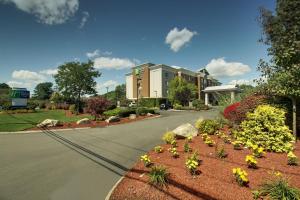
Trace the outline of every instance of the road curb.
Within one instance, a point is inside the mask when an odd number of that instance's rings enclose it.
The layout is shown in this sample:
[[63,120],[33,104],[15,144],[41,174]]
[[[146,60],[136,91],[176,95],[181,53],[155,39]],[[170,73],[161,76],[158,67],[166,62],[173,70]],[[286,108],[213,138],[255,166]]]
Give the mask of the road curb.
[[109,200],[111,196],[111,194],[112,194],[114,190],[124,178],[124,176],[122,176],[115,184],[108,193],[105,199],[105,200]]
[[[13,134],[24,134],[35,133],[39,133],[43,131],[44,130],[32,130],[30,131],[24,131],[8,132],[0,132],[0,135]],[[76,128],[60,129],[48,129],[51,130],[53,132],[67,131],[78,130],[89,129],[92,127],[84,127],[80,128]]]
[[[23,131],[7,132],[0,132],[0,135],[15,134],[24,134],[35,133],[39,133],[43,131],[44,130],[30,130],[28,131]],[[48,129],[51,130],[52,132],[69,131],[80,130],[94,128],[92,127],[83,127],[79,128],[75,128],[59,129]],[[156,115],[158,116],[150,117],[143,119],[135,121],[136,122],[152,119],[158,118],[162,116],[160,115]],[[116,126],[114,125],[119,125],[121,124],[117,124],[113,125],[109,125],[104,127]]]

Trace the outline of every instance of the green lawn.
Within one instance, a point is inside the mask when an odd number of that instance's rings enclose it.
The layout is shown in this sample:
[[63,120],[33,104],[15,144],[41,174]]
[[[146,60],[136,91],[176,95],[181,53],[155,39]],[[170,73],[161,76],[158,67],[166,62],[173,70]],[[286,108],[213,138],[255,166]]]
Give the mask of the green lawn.
[[40,110],[34,113],[14,114],[0,114],[0,132],[3,131],[19,131],[28,129],[34,127],[39,123],[44,120],[48,118],[50,119],[54,119],[59,120],[63,122],[73,122],[83,118],[82,116],[78,116],[66,117],[65,115],[65,111],[61,110]]

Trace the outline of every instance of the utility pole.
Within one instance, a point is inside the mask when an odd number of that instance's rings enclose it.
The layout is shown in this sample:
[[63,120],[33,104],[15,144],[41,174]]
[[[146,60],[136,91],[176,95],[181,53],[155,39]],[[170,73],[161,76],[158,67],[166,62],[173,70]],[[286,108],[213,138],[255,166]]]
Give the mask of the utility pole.
[[105,97],[106,95],[106,99],[107,97],[109,86],[106,86],[106,92],[107,90]]

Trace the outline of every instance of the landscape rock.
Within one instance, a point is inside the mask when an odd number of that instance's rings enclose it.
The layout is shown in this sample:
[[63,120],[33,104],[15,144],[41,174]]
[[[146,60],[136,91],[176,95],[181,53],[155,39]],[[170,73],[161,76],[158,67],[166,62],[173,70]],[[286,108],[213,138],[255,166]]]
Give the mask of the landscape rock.
[[47,119],[37,125],[37,127],[41,128],[42,127],[53,127],[57,126],[61,124],[59,120],[51,119]]
[[136,114],[130,114],[129,117],[129,119],[134,120],[132,119],[136,119]]
[[197,136],[198,131],[194,126],[189,123],[185,123],[187,124],[183,124],[179,126],[175,129],[172,132],[177,136],[186,138],[186,137],[190,136],[194,137]]
[[117,122],[121,120],[120,119],[118,116],[112,116],[105,120],[107,123]]
[[151,113],[147,113],[147,116],[153,116],[153,114]]
[[79,120],[75,123],[78,125],[83,124],[90,124],[91,122],[91,120],[87,118],[84,118]]

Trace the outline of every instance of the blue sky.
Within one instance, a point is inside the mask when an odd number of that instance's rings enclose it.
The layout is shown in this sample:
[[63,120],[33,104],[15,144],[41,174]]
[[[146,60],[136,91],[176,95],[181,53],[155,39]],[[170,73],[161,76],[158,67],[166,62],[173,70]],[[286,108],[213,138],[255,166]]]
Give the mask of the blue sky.
[[153,1],[139,0],[120,1],[114,0],[53,0],[49,1],[45,0],[0,0],[0,82],[5,82],[13,86],[25,86],[32,90],[37,83],[45,81],[53,81],[51,75],[55,73],[57,66],[65,62],[76,60],[84,62],[90,59],[95,60],[95,66],[103,74],[97,81],[100,94],[104,91],[105,86],[110,86],[111,91],[116,84],[125,83],[125,75],[133,65],[146,62],[159,63],[184,67],[193,70],[205,67],[223,83],[248,82],[259,75],[256,71],[257,62],[261,58],[267,58],[266,47],[257,42],[261,35],[261,30],[257,21],[260,5],[274,11],[275,0],[220,0],[191,0],[187,1],[177,0]]

